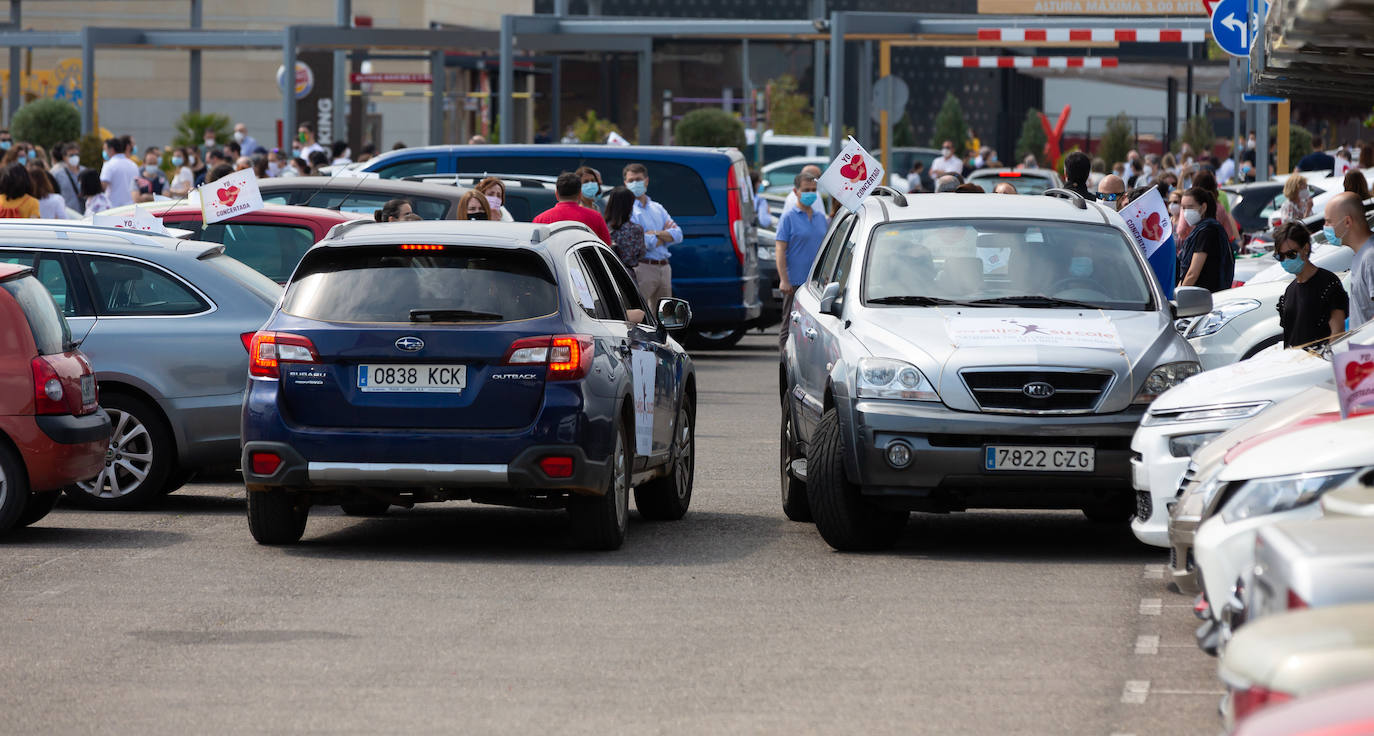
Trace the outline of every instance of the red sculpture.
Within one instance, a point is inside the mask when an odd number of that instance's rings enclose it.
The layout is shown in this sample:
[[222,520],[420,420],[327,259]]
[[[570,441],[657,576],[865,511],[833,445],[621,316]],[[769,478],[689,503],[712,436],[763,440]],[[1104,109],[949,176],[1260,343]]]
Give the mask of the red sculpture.
[[1062,135],[1070,115],[1071,109],[1070,105],[1065,105],[1055,125],[1052,126],[1044,112],[1040,113],[1041,122],[1047,138],[1044,150],[1044,163],[1056,170],[1060,169],[1060,143]]

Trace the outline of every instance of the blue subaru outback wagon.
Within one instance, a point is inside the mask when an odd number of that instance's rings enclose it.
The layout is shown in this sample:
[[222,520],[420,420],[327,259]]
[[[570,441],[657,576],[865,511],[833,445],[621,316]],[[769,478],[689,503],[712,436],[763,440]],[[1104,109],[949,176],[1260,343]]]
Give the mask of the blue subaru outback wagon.
[[341,224],[303,257],[274,313],[251,341],[250,380],[242,415],[242,450],[250,532],[262,544],[291,544],[301,539],[311,505],[340,505],[348,514],[379,514],[392,505],[463,499],[530,508],[567,508],[581,547],[615,550],[624,542],[631,488],[641,517],[677,520],[688,510],[693,479],[693,434],[696,385],[692,360],[668,334],[690,321],[690,308],[680,299],[664,299],[650,311],[617,257],[584,225],[569,223],[549,225],[428,222]]

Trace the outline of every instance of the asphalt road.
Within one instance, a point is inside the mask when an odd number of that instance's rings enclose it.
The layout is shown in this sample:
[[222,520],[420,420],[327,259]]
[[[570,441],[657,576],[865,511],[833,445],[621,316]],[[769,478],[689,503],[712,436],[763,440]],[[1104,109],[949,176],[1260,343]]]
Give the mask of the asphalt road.
[[628,542],[618,553],[570,552],[564,515],[456,503],[393,511],[381,519],[357,519],[318,509],[297,548],[261,548],[249,537],[240,485],[193,483],[148,512],[102,513],[60,508],[37,525],[0,539],[0,733],[531,733],[1198,734],[1218,731],[1216,663],[1193,646],[1189,599],[1162,590],[1163,552],[1137,544],[1126,527],[1090,524],[1078,512],[997,512],[914,517],[897,550],[867,555],[834,553],[809,525],[785,521],[777,498],[776,344],[771,336],[751,336],[734,352],[699,355],[698,471],[692,510],[680,523],[647,523],[633,515]]

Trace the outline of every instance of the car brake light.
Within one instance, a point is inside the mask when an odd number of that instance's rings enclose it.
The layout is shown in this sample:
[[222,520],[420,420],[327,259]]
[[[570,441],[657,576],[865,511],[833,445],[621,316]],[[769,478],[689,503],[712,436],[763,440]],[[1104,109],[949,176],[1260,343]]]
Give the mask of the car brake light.
[[1261,709],[1293,700],[1293,696],[1282,692],[1270,690],[1261,686],[1253,685],[1248,688],[1232,691],[1231,700],[1234,719],[1238,721]]
[[1021,177],[1021,173],[1014,171],[1002,171],[1004,172],[999,172],[998,176],[1004,178],[1017,178]]
[[402,250],[411,251],[440,251],[444,249],[444,245],[432,244],[403,244],[398,247]]
[[506,365],[546,365],[548,380],[576,380],[588,375],[594,351],[591,337],[583,335],[558,335],[519,339],[511,344],[502,363]]
[[574,461],[572,457],[564,456],[547,456],[538,460],[538,464],[542,471],[550,478],[568,478],[573,475]]
[[279,363],[318,363],[318,355],[311,341],[306,337],[293,334],[268,331],[261,331],[254,334],[249,348],[250,358],[250,375],[265,378],[279,378]]
[[70,412],[64,400],[65,394],[60,378],[51,363],[44,356],[37,356],[31,360],[31,366],[34,384],[35,414],[40,415],[66,414]]
[[730,183],[727,189],[729,230],[737,259],[742,266],[745,261],[744,242],[746,227],[743,220],[740,202],[741,192],[729,169],[727,169],[726,178]]
[[269,476],[275,473],[282,463],[281,458],[274,453],[262,452],[253,452],[250,458],[251,470],[255,475]]
[[1287,593],[1286,599],[1287,603],[1288,610],[1305,609],[1309,608],[1308,603],[1290,589]]

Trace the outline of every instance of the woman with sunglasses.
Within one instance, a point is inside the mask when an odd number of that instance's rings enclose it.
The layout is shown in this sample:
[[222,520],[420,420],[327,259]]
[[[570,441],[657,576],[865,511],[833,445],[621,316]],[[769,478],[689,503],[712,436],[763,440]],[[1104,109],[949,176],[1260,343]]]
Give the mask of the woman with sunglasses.
[[1296,275],[1277,304],[1285,347],[1303,346],[1322,341],[1343,330],[1348,311],[1348,296],[1338,277],[1329,271],[1318,267],[1310,261],[1311,252],[1310,237],[1305,227],[1299,222],[1285,222],[1274,231],[1275,248],[1274,255],[1286,272]]

